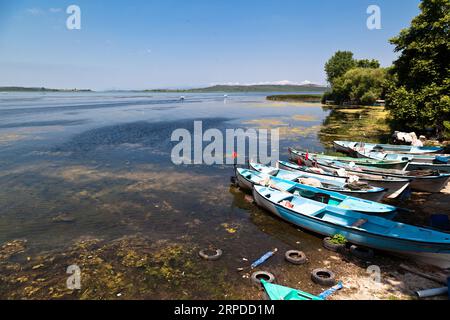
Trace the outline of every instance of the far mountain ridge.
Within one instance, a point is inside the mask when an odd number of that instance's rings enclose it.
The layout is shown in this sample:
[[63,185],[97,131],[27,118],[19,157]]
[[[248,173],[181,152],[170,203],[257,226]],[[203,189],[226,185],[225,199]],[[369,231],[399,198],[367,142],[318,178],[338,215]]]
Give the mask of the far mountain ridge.
[[215,92],[323,92],[327,90],[327,87],[315,84],[293,85],[278,85],[262,84],[260,85],[216,85],[208,87],[203,88],[183,89],[160,89],[144,90],[150,92],[177,92],[192,93]]

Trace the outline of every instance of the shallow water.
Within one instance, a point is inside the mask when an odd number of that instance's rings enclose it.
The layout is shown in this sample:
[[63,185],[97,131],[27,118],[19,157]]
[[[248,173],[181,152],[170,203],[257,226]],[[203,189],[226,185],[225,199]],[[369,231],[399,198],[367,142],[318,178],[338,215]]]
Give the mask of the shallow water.
[[[315,151],[324,150],[318,136],[322,123],[331,112],[319,106],[265,101],[265,94],[230,94],[226,100],[221,94],[187,94],[184,102],[179,101],[179,94],[111,93],[9,93],[0,95],[0,244],[16,239],[27,239],[28,255],[51,250],[62,252],[80,239],[95,238],[108,242],[125,236],[142,235],[151,242],[164,241],[185,241],[191,249],[212,246],[224,249],[225,255],[217,265],[218,270],[233,270],[243,263],[243,256],[251,260],[276,247],[283,249],[297,248],[317,257],[321,242],[319,238],[299,231],[294,227],[273,217],[244,200],[244,194],[229,185],[234,166],[220,165],[177,166],[171,163],[170,154],[173,144],[170,140],[171,132],[178,127],[192,130],[194,120],[203,120],[203,130],[210,128],[280,128],[280,159],[287,159],[287,146],[296,146]],[[189,297],[204,297],[200,291],[189,292]],[[235,276],[234,281],[239,281],[239,276]]]

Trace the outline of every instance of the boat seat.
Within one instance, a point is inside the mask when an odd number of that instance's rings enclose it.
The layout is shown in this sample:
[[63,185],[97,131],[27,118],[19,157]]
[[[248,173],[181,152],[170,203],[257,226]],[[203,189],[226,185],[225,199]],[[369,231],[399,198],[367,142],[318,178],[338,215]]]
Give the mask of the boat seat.
[[369,221],[366,219],[360,219],[358,220],[351,225],[353,227],[359,228],[360,227]]
[[316,193],[313,198],[314,200],[322,203],[327,204],[329,203],[330,199],[331,198],[329,194],[320,193]]

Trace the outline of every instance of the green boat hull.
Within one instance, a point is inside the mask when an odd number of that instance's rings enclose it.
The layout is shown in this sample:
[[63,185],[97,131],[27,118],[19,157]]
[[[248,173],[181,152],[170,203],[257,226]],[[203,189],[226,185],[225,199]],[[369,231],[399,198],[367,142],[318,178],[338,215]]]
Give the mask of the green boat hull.
[[261,280],[265,290],[270,300],[298,300],[302,301],[309,300],[324,300],[321,298],[303,291],[283,286],[266,282],[265,280]]
[[[359,158],[345,157],[329,156],[320,154],[312,153],[308,153],[290,148],[289,151],[291,160],[297,161],[300,160],[304,162],[311,162],[305,165],[312,165],[311,159],[315,159],[331,161],[337,161],[344,162],[348,163],[353,162],[358,165],[372,166],[373,167],[391,169],[403,169],[408,164],[408,160],[402,161],[401,160],[391,161],[376,160],[365,158]],[[308,159],[307,161],[306,156]]]

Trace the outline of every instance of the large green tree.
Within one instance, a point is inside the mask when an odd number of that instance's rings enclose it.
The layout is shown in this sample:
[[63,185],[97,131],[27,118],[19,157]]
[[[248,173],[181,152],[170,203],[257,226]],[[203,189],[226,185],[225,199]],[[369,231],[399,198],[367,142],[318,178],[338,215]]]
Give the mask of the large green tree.
[[386,69],[380,68],[353,68],[348,71],[342,76],[336,79],[335,79],[331,94],[335,100],[336,103],[340,104],[346,101],[351,101],[354,103],[362,105],[373,105],[377,99],[383,98],[385,79],[386,81]]
[[361,59],[363,60],[357,60],[356,62],[356,66],[360,68],[380,68],[380,62],[374,59],[370,60],[366,59]]
[[325,71],[327,76],[327,80],[332,86],[335,79],[345,74],[349,70],[356,66],[355,60],[353,58],[353,53],[349,51],[338,51],[325,63]]
[[325,71],[327,76],[327,80],[332,87],[335,81],[335,80],[344,75],[348,71],[354,68],[380,68],[380,62],[374,59],[371,60],[367,59],[358,60],[353,58],[353,53],[350,51],[338,51],[325,63]]
[[395,45],[395,51],[400,53],[399,57],[394,63],[392,70],[393,79],[389,84],[386,95],[386,105],[399,127],[415,129],[424,129],[428,127],[435,127],[438,135],[442,134],[445,121],[450,119],[450,0],[422,0],[420,5],[421,13],[413,19],[409,28],[402,30],[398,36],[389,41]]

